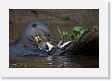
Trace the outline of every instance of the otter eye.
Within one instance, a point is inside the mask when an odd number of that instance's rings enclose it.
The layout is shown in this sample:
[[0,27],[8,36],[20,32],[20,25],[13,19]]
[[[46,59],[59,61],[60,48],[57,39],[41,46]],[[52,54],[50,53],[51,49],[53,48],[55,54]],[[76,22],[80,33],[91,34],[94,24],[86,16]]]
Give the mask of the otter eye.
[[36,24],[32,24],[32,26],[34,29],[37,25]]

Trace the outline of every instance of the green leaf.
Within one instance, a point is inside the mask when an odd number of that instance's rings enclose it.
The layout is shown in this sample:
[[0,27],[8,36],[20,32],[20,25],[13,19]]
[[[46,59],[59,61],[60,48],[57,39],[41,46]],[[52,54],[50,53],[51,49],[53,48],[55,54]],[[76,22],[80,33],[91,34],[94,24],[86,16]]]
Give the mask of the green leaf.
[[86,28],[85,30],[80,31],[80,38],[85,32],[86,30],[87,32]]
[[71,30],[74,32],[79,32],[85,29],[82,27],[77,27],[79,26],[75,27]]
[[79,40],[85,32],[86,31],[88,30],[83,28],[84,27],[77,26],[73,28],[72,31],[76,39]]

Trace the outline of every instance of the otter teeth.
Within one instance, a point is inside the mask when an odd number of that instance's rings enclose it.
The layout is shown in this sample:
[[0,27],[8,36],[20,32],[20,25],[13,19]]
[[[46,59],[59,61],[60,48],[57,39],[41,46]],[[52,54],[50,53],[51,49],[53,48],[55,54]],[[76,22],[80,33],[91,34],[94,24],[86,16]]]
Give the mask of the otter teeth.
[[38,44],[39,39],[38,41],[38,36],[36,36],[35,39]]

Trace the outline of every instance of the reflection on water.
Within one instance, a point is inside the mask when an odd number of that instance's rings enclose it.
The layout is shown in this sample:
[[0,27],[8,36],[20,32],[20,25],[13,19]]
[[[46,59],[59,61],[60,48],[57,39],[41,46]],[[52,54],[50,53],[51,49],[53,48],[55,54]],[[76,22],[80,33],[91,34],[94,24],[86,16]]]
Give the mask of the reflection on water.
[[52,56],[42,57],[28,56],[24,56],[26,57],[21,57],[11,58],[10,61],[10,66],[8,67],[13,68],[97,68],[99,67],[98,64],[99,66],[98,62],[98,58],[96,57],[80,56],[71,56],[73,57],[69,56]]

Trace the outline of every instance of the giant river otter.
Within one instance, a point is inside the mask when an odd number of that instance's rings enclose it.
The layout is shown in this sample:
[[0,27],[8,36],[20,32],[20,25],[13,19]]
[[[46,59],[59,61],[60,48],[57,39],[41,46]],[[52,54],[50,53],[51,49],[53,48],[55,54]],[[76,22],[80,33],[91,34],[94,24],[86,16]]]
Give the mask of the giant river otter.
[[48,28],[46,24],[45,25],[42,21],[36,20],[33,21],[27,24],[25,28],[24,28],[22,32],[18,38],[14,43],[10,44],[9,49],[9,55],[12,56],[17,56],[32,55],[44,56],[48,55],[48,51],[46,51],[45,47],[46,43],[49,39],[49,37],[50,33]]
[[[70,41],[66,42],[63,44],[59,43],[58,45],[54,46],[49,43],[50,32],[47,25],[43,23],[44,22],[37,20],[35,20],[31,22],[26,25],[26,27],[25,27],[20,35],[14,43],[10,44],[9,49],[9,55],[10,57],[19,56],[29,56],[29,55],[33,56],[31,55],[36,56],[34,55],[39,56],[47,56],[50,52],[51,54],[55,54],[59,55],[63,50],[61,49],[70,43]],[[48,49],[45,48],[48,47]]]

